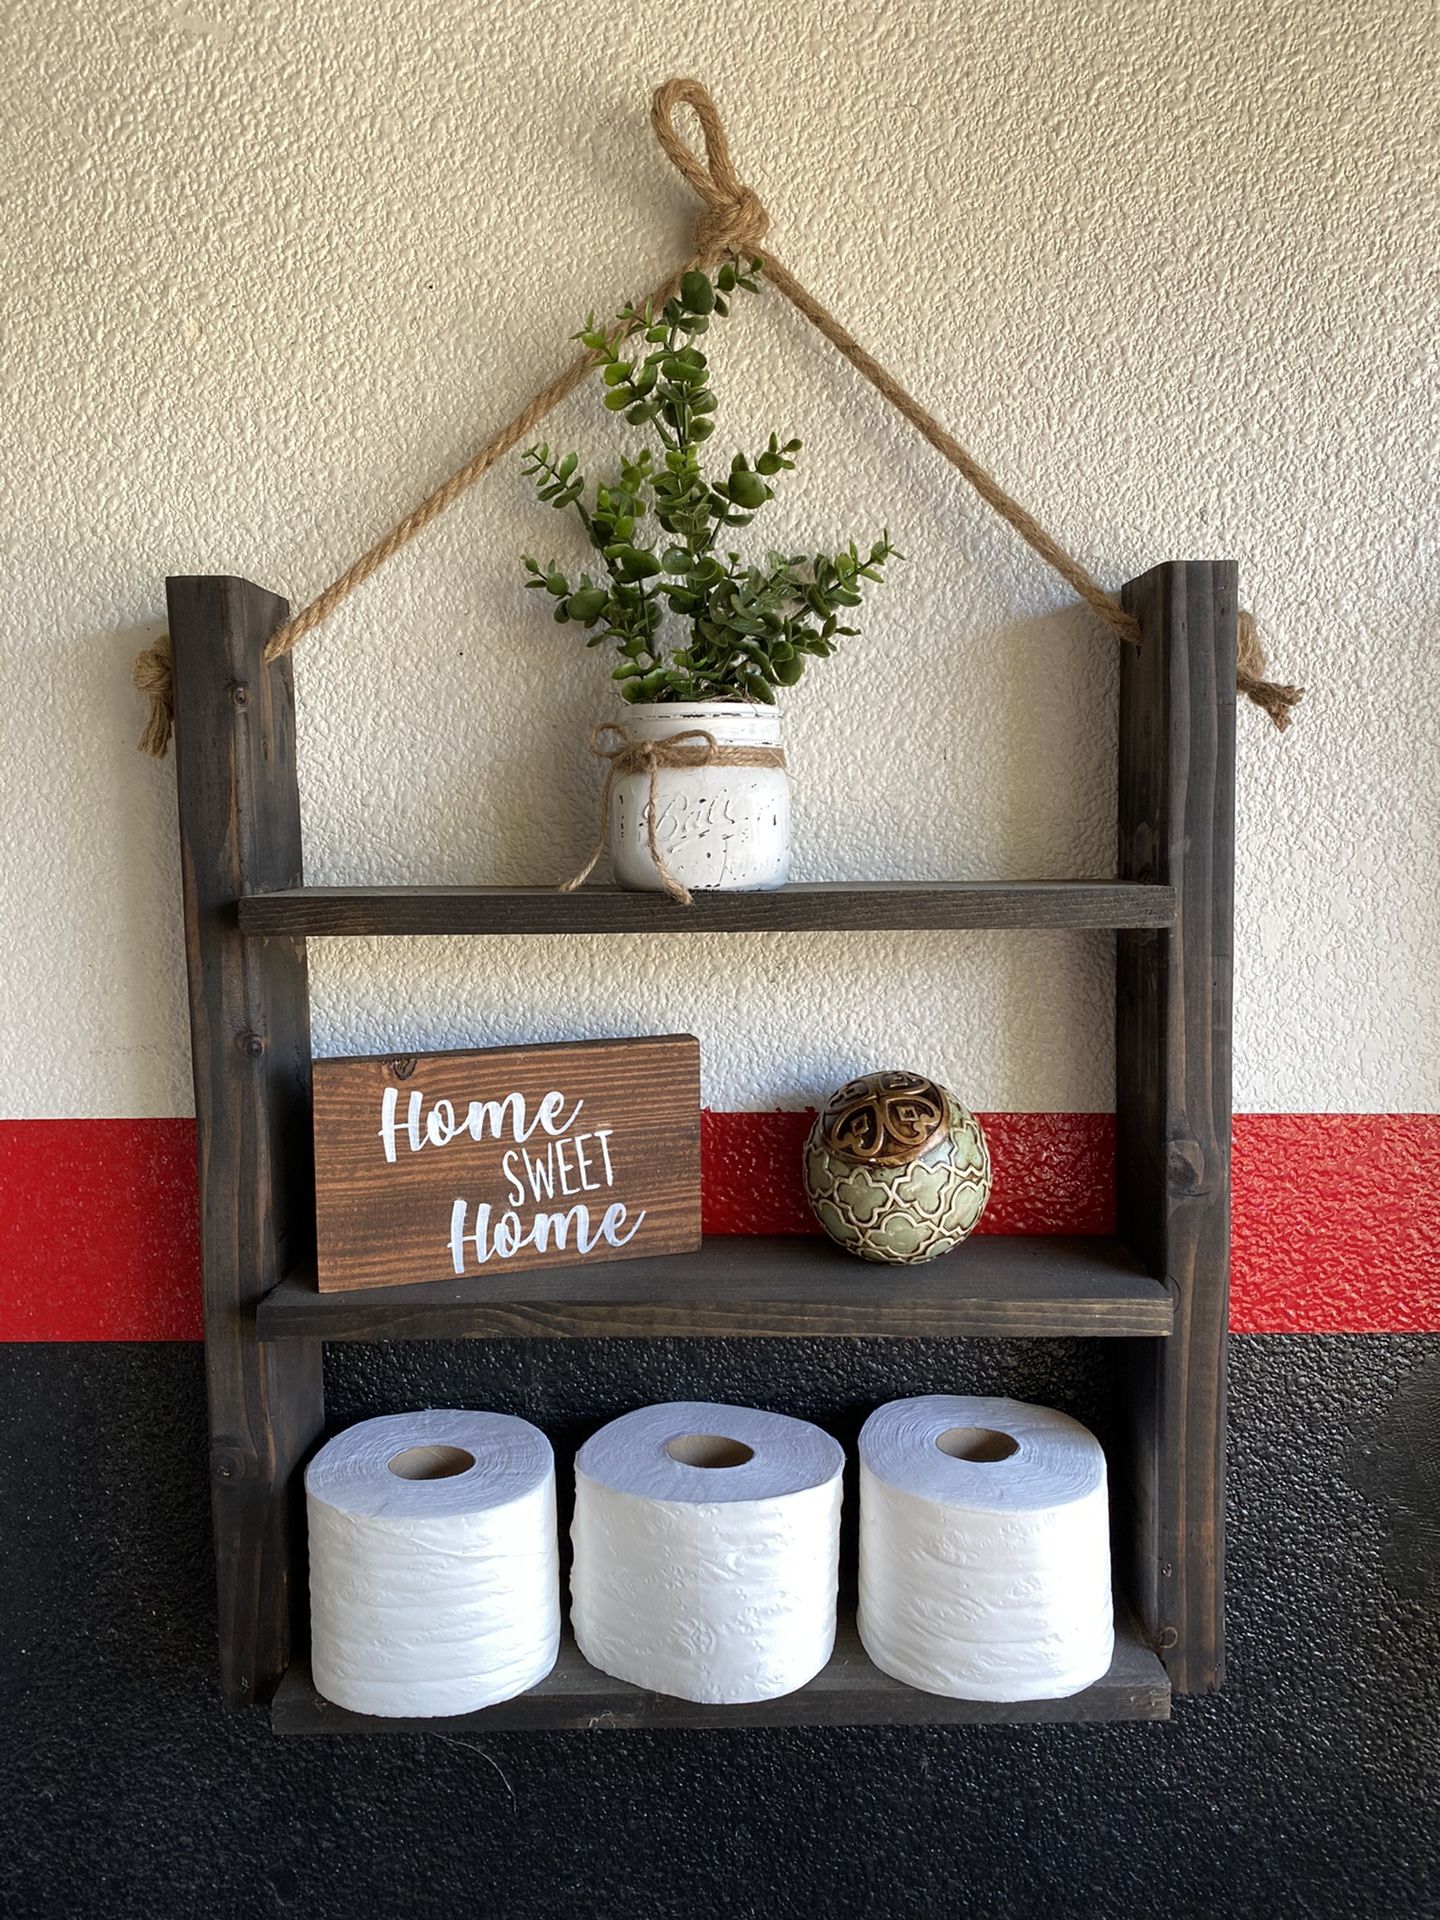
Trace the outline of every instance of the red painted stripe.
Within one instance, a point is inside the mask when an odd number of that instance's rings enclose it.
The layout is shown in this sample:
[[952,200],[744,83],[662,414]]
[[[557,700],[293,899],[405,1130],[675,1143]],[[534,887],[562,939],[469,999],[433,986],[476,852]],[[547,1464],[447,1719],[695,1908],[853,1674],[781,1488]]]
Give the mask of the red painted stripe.
[[[994,1180],[991,1198],[977,1231],[998,1234],[1100,1234],[1113,1230],[1113,1118],[1108,1114],[989,1114],[980,1116],[991,1152]],[[716,1234],[819,1232],[804,1195],[800,1152],[815,1115],[807,1112],[706,1112],[703,1118],[704,1230]]]
[[85,1120],[0,1122],[0,1340],[187,1340],[201,1337],[194,1121],[190,1120]]
[[[1440,1332],[1440,1115],[1243,1115],[1235,1121],[1233,1332]],[[0,1121],[0,1340],[186,1340],[200,1335],[193,1121],[185,1120]],[[995,1165],[995,1189],[980,1231],[1002,1233],[1105,1232],[1112,1220],[1113,1125],[1108,1115],[982,1115]],[[718,1233],[814,1231],[799,1180],[799,1149],[811,1119],[806,1113],[711,1113],[704,1120],[705,1227]]]
[[1233,1139],[1232,1330],[1237,1332],[1412,1333],[1440,1331],[1440,1115],[1247,1115],[1236,1116]]

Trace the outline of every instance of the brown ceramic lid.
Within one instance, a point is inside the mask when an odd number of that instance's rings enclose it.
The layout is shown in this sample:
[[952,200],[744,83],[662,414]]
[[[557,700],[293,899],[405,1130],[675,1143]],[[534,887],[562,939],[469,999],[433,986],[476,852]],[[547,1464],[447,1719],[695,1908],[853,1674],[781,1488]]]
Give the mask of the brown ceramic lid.
[[822,1119],[821,1137],[825,1146],[841,1159],[874,1167],[898,1167],[918,1158],[945,1132],[947,1116],[944,1094],[936,1084],[920,1076],[898,1071],[870,1075],[851,1081],[830,1098]]

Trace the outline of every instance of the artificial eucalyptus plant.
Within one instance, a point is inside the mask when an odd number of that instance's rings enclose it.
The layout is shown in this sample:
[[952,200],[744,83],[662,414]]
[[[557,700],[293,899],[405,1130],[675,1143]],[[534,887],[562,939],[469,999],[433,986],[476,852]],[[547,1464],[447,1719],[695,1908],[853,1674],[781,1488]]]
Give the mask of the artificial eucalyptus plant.
[[[653,431],[660,448],[621,458],[618,479],[596,485],[590,504],[576,453],[554,456],[544,443],[527,449],[523,464],[542,502],[576,512],[605,568],[602,579],[583,571],[576,580],[525,555],[528,585],[552,595],[556,622],[576,622],[589,630],[589,647],[611,642],[620,657],[612,675],[630,702],[775,701],[775,688],[795,685],[810,658],[833,654],[837,639],[858,633],[840,620],[862,604],[863,583],[878,583],[893,550],[885,534],[862,556],[854,543],[836,554],[792,555],[770,552],[761,566],[718,544],[731,529],[747,526],[773,496],[770,479],[793,468],[802,443],[772,435],[762,452],[734,455],[724,477],[710,478],[700,452],[715,430],[716,399],[701,341],[736,289],[754,292],[762,263],[728,263],[714,276],[692,269],[660,312],[627,306],[609,331],[590,318],[576,337],[595,355],[603,371],[604,406]],[[687,629],[678,646],[663,636],[668,613]],[[625,352],[638,342],[651,349],[643,357]]]

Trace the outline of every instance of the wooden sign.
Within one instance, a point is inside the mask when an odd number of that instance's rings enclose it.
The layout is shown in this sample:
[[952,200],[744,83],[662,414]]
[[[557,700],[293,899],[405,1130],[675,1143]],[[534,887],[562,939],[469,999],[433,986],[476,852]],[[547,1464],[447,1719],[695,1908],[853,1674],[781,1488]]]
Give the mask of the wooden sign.
[[315,1060],[313,1072],[319,1289],[335,1291],[475,1276],[502,1278],[509,1271],[689,1252],[700,1247],[699,1045],[691,1036],[669,1036],[412,1056]]

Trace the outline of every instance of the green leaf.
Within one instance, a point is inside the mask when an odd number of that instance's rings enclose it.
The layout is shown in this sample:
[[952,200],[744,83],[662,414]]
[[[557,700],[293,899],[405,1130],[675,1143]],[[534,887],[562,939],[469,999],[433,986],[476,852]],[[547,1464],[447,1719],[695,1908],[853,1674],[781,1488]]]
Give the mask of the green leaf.
[[606,606],[608,595],[603,588],[591,587],[572,594],[568,602],[570,619],[588,625],[598,618]]
[[628,385],[621,387],[617,386],[603,395],[603,404],[606,409],[613,412],[622,410],[632,404],[632,395]]
[[704,315],[711,312],[715,304],[715,292],[708,275],[696,269],[691,269],[684,274],[681,281],[680,296],[684,306],[693,315]]
[[773,492],[756,473],[741,470],[732,472],[725,489],[731,501],[742,508],[752,510],[757,509],[773,497]]

